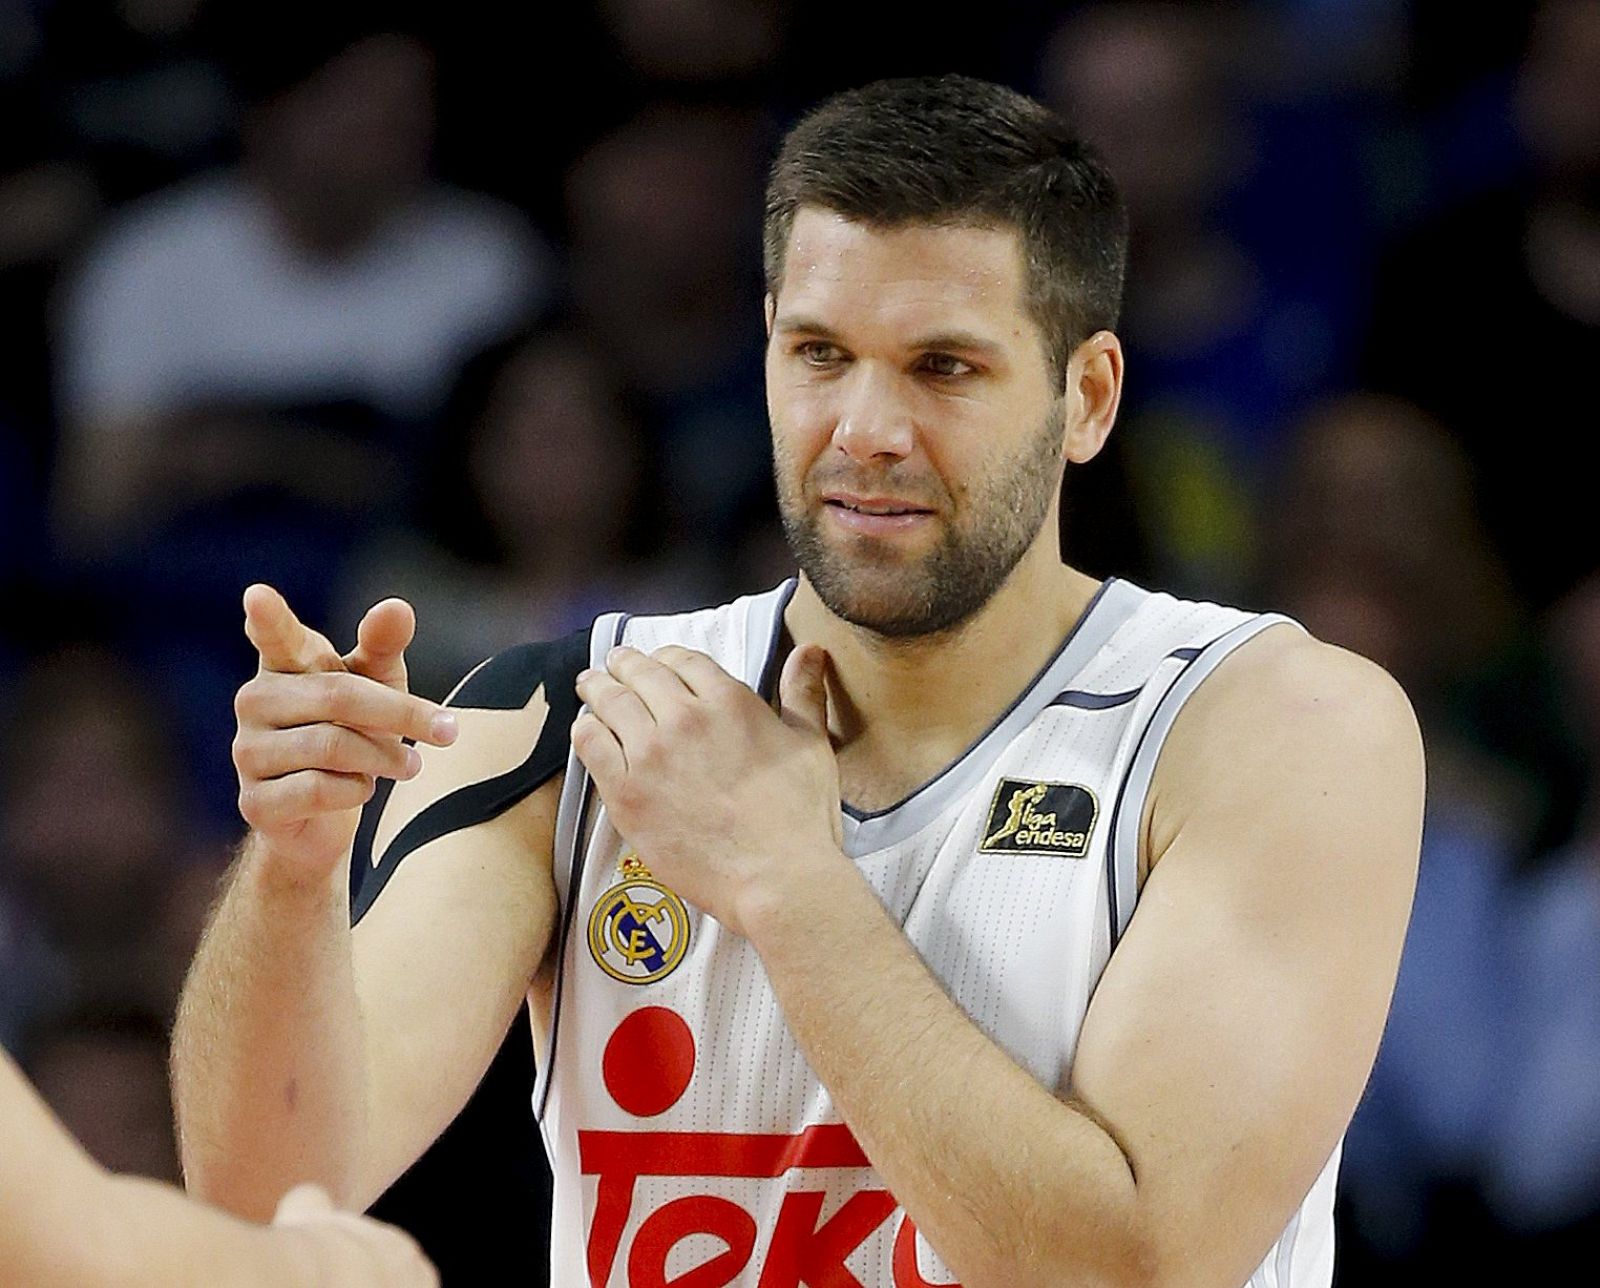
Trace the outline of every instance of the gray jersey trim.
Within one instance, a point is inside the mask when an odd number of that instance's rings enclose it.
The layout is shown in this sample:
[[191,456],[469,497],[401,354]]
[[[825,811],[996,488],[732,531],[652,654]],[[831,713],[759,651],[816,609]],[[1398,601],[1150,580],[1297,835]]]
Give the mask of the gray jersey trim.
[[[584,864],[584,830],[582,824],[593,794],[592,780],[574,751],[570,750],[558,803],[552,848],[552,874],[558,897],[558,941],[556,945],[556,976],[552,993],[550,1029],[545,1050],[536,1050],[536,1078],[532,1101],[535,1118],[542,1122],[549,1095],[562,1003],[567,948]],[[608,651],[621,641],[629,616],[624,613],[609,613],[597,618],[590,633],[590,668],[603,668]]]
[[843,811],[844,850],[854,859],[906,840],[934,820],[953,801],[965,797],[1005,748],[1075,678],[1146,599],[1148,593],[1127,582],[1111,578],[1100,589],[1056,655],[998,721],[954,763],[892,808],[864,815]]
[[772,590],[756,597],[750,604],[745,626],[744,680],[756,693],[769,701],[774,697],[778,678],[776,664],[784,630],[784,614],[798,587],[798,578],[791,578]]
[[[1140,827],[1148,793],[1161,750],[1181,710],[1195,690],[1236,648],[1271,626],[1295,623],[1280,615],[1261,615],[1247,620],[1192,654],[1152,713],[1123,782],[1112,824],[1109,901],[1111,917],[1111,946],[1114,951],[1133,914],[1138,895],[1138,863]],[[1191,650],[1179,650],[1170,656],[1180,658]]]

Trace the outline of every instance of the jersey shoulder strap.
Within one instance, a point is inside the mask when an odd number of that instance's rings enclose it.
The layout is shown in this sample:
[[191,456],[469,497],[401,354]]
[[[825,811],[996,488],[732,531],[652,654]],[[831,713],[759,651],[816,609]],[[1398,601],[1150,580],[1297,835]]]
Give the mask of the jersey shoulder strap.
[[496,818],[566,769],[570,727],[580,709],[575,690],[576,677],[589,663],[588,627],[555,641],[517,645],[492,657],[473,670],[444,703],[451,708],[489,710],[518,710],[543,686],[549,711],[534,747],[523,762],[507,772],[459,788],[426,807],[390,840],[380,855],[374,856],[373,847],[380,819],[395,785],[393,780],[383,779],[362,813],[351,858],[350,905],[352,926],[366,914],[404,858],[435,838]]

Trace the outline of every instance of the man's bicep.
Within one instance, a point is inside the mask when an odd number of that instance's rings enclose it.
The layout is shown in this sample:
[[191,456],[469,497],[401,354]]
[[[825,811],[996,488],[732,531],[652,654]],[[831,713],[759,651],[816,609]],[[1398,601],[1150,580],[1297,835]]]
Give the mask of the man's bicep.
[[417,745],[423,771],[407,783],[384,779],[363,814],[354,844],[350,874],[352,924],[359,924],[400,868],[411,856],[448,836],[497,819],[564,771],[570,745],[569,731],[579,707],[574,680],[588,660],[587,632],[580,631],[555,642],[517,646],[493,657],[471,672],[446,700],[460,725],[460,736],[448,749]]
[[578,649],[541,644],[501,655],[474,673],[451,698],[461,732],[449,749],[420,748],[425,765],[416,779],[396,784],[364,815],[352,860],[353,962],[368,1044],[369,1174],[363,1189],[372,1197],[418,1155],[464,1104],[500,1044],[548,947],[557,915],[551,864],[555,815],[576,701],[571,688]]
[[1164,1260],[1193,1267],[1196,1282],[1242,1283],[1266,1253],[1325,1165],[1356,1104],[1376,1051],[1403,941],[1420,833],[1421,765],[1414,723],[1402,696],[1373,668],[1309,641],[1278,641],[1212,678],[1218,687],[1179,721],[1164,755],[1152,832],[1159,857],[1126,934],[1102,977],[1083,1027],[1070,1091],[1104,1121],[1130,1158],[1142,1208]]

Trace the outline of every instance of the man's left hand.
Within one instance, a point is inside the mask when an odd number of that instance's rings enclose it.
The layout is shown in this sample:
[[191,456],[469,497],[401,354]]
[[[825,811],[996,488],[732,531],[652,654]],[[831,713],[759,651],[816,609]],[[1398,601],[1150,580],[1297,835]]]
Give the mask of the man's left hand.
[[594,779],[615,828],[657,879],[737,933],[746,934],[746,910],[820,876],[832,857],[842,861],[838,768],[827,732],[826,652],[815,644],[794,649],[780,676],[778,713],[703,653],[671,645],[647,654],[623,645],[610,651],[604,670],[587,670],[578,677],[577,693],[587,706],[572,727],[572,746]]

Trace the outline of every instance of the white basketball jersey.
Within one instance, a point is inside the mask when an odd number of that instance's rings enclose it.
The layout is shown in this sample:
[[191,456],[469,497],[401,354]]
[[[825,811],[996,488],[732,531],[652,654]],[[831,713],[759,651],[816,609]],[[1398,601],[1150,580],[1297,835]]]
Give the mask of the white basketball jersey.
[[[753,948],[643,873],[615,831],[585,771],[570,758],[556,822],[556,880],[563,910],[557,980],[548,1014],[537,1014],[539,1079],[534,1104],[555,1177],[551,1284],[566,1287],[917,1288],[956,1282],[877,1177],[790,1033]],[[843,811],[844,846],[935,976],[975,1023],[1048,1089],[1065,1092],[1079,1030],[1094,988],[1136,905],[1139,828],[1156,759],[1183,702],[1235,647],[1281,619],[1152,593],[1115,579],[1107,582],[1051,661],[988,732],[956,762],[894,807],[868,814]],[[593,666],[619,641],[647,651],[671,642],[704,651],[759,692],[768,693],[791,582],[764,595],[677,617],[602,617],[590,641]],[[1332,1276],[1335,1151],[1301,1208],[1249,1282],[1249,1288],[1327,1288]]]

